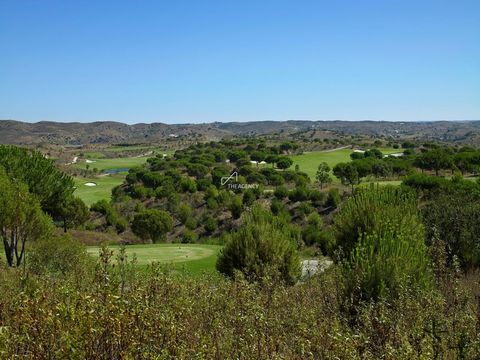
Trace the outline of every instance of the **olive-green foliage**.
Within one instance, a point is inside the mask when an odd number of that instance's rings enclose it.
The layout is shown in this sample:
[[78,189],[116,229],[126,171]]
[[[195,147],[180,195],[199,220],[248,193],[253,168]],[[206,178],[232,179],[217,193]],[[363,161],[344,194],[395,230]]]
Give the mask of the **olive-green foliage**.
[[316,181],[320,183],[320,187],[323,188],[324,185],[332,182],[332,178],[330,176],[330,170],[331,170],[329,166],[326,162],[322,162],[318,167],[318,169],[316,173]]
[[208,215],[204,218],[204,219],[203,223],[205,231],[210,234],[217,230],[218,226],[218,222],[212,216]]
[[63,203],[60,209],[60,214],[63,220],[65,233],[68,228],[73,228],[79,226],[83,224],[88,220],[90,216],[89,209],[81,199],[77,197],[71,197]]
[[427,230],[428,239],[432,238],[436,231],[439,237],[447,244],[449,258],[451,262],[454,256],[458,257],[462,266],[466,268],[480,267],[480,196],[473,191],[464,191],[450,189],[444,192],[438,193],[428,203],[422,210],[424,222],[426,226]]
[[364,300],[377,300],[381,297],[394,297],[398,295],[402,287],[406,286],[415,289],[424,289],[431,285],[431,276],[426,246],[424,229],[419,217],[411,214],[407,214],[398,221],[381,220],[374,231],[362,234],[357,245],[345,265],[346,290],[349,297],[358,298]]
[[125,231],[128,225],[127,220],[120,215],[115,207],[111,203],[106,200],[99,200],[99,201],[91,205],[90,209],[97,212],[101,213],[105,215],[106,223],[110,226],[114,226],[118,233]]
[[334,230],[338,245],[342,248],[345,256],[348,256],[355,247],[362,234],[370,234],[381,231],[385,219],[395,224],[397,222],[401,223],[402,219],[412,216],[417,216],[418,213],[415,193],[408,189],[402,187],[388,186],[372,185],[368,187],[357,189],[356,193],[340,206],[339,210],[334,219]]
[[30,194],[26,185],[18,181],[12,181],[0,165],[0,239],[3,245],[5,252],[5,257],[9,266],[20,266],[24,257],[26,247],[32,242],[37,241],[52,234],[53,230],[53,224],[51,218],[42,212],[41,208],[36,196]]
[[261,280],[268,276],[278,276],[287,283],[294,283],[300,274],[300,266],[298,253],[296,249],[298,242],[298,232],[291,230],[289,224],[282,219],[274,216],[268,211],[255,205],[249,212],[245,213],[242,219],[242,224],[237,231],[233,233],[220,254],[217,263],[217,270],[229,276],[234,276],[236,270],[240,271],[251,281]]
[[180,204],[177,210],[177,215],[181,223],[184,224],[186,223],[188,219],[192,217],[193,212],[192,207],[187,204]]
[[165,211],[154,209],[147,209],[138,214],[135,215],[132,224],[132,231],[143,240],[147,240],[149,239],[155,242],[164,240],[167,233],[173,229],[173,221],[170,215]]
[[58,214],[62,205],[66,199],[70,198],[74,191],[74,183],[73,178],[58,170],[53,161],[44,157],[40,152],[14,146],[6,145],[0,145],[0,166],[3,166],[10,178],[20,181],[26,184],[30,193],[36,195],[43,210],[54,216]]
[[75,272],[79,273],[83,271],[87,271],[92,268],[92,257],[87,254],[85,246],[67,235],[61,236],[51,236],[34,243],[27,253],[27,263],[29,270],[36,274],[43,274],[47,273],[51,274],[64,275],[71,272]]
[[339,163],[333,167],[333,171],[334,175],[341,180],[342,184],[348,186],[348,185],[352,186],[352,187],[360,182],[361,177],[356,166],[352,163]]
[[331,232],[323,223],[321,216],[317,213],[314,213],[309,216],[306,226],[302,229],[302,237],[305,244],[309,246],[314,245],[318,246],[324,255],[331,255],[333,251],[335,242],[335,238]]
[[329,190],[327,198],[325,205],[330,207],[337,208],[341,201],[341,197],[339,192],[337,188],[333,188]]
[[30,276],[27,283],[15,276],[17,270],[0,272],[0,358],[5,359],[155,359],[361,359],[478,359],[480,355],[478,324],[479,313],[474,288],[479,278],[447,276],[442,288],[444,292],[429,290],[419,293],[404,287],[396,298],[356,305],[352,312],[345,313],[341,274],[335,266],[320,276],[287,288],[269,281],[260,286],[238,279],[233,281],[217,276],[189,277],[154,266],[136,272],[125,256],[118,256],[115,263],[109,251],[103,251],[94,276],[67,277],[59,281],[46,275]]
[[243,204],[242,197],[238,196],[234,196],[231,200],[229,205],[229,209],[231,212],[233,218],[236,219],[240,217],[242,213],[243,209]]
[[279,200],[286,198],[288,195],[288,189],[284,186],[280,186],[276,188],[274,192],[274,196],[278,199],[281,199]]
[[184,243],[195,243],[198,238],[197,234],[191,230],[187,229],[185,229],[182,234],[181,237],[181,242]]

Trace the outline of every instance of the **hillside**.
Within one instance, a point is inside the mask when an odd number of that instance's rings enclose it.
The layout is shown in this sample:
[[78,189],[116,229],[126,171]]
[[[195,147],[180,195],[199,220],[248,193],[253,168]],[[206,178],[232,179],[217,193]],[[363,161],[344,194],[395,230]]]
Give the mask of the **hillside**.
[[388,138],[408,138],[422,140],[432,140],[476,145],[480,145],[480,121],[449,121],[415,122],[361,121],[310,121],[302,120],[274,121],[235,122],[198,124],[177,124],[171,125],[160,123],[145,124],[141,123],[132,125],[116,122],[68,123],[42,121],[37,123],[28,123],[12,120],[0,120],[0,143],[7,144],[35,144],[44,143],[64,145],[156,142],[174,137],[198,138],[198,140],[216,140],[237,135],[244,136],[277,134],[286,135],[305,132],[311,134],[316,132],[333,133],[344,135],[359,135]]

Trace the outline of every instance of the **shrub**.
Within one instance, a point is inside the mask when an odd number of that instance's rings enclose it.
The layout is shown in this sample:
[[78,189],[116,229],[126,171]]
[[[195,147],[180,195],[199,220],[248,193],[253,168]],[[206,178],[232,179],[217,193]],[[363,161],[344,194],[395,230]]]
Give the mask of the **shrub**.
[[339,191],[337,188],[333,188],[329,190],[327,198],[326,203],[325,205],[330,207],[337,208],[341,201],[341,199]]
[[192,179],[187,177],[183,177],[181,180],[180,185],[181,190],[185,193],[186,192],[193,193],[197,191],[197,186],[195,180]]
[[273,214],[279,216],[277,215],[284,214],[288,214],[289,216],[289,212],[283,202],[277,199],[273,199],[271,203],[270,209]]
[[281,199],[279,200],[286,198],[288,195],[288,190],[287,188],[283,186],[280,186],[276,188],[274,192],[274,196],[278,199]]
[[183,203],[184,204],[180,204],[177,210],[177,214],[178,218],[182,224],[185,224],[188,219],[192,217],[193,212],[192,208],[187,204]]
[[181,242],[184,243],[195,243],[198,237],[196,233],[188,229],[187,229],[183,231],[181,238]]
[[462,192],[458,190],[439,194],[433,198],[429,202],[422,210],[424,222],[427,228],[428,239],[432,238],[436,231],[439,236],[447,245],[448,250],[449,262],[452,262],[454,256],[458,257],[462,266],[468,269],[480,266],[480,240],[478,235],[480,234],[480,197],[472,192]]
[[418,190],[427,191],[433,191],[437,190],[441,188],[446,185],[446,180],[442,178],[425,175],[423,174],[417,173],[409,176],[403,180],[403,184],[410,187]]
[[214,232],[218,227],[218,225],[217,221],[210,215],[206,217],[204,221],[204,228],[206,232],[210,234]]
[[329,230],[325,228],[321,217],[318,213],[314,213],[309,216],[306,227],[302,231],[302,238],[305,244],[309,246],[315,245],[318,246],[324,255],[331,254],[335,244],[335,240],[333,236]]
[[382,297],[395,298],[401,291],[402,287],[408,287],[412,289],[425,289],[430,286],[431,282],[430,264],[424,239],[424,229],[418,217],[408,214],[399,221],[381,220],[376,230],[362,234],[356,247],[345,266],[344,271],[346,282],[347,297],[362,300],[377,300]]
[[257,198],[255,192],[250,189],[248,189],[243,193],[243,197],[242,200],[244,205],[247,206],[251,206]]
[[217,270],[230,277],[234,276],[235,270],[241,271],[251,282],[261,280],[270,275],[277,276],[283,281],[290,284],[294,283],[300,274],[300,264],[296,246],[297,239],[287,223],[274,216],[268,211],[256,206],[244,215],[242,224],[237,231],[233,233],[218,257],[217,264]]
[[185,221],[185,225],[188,229],[193,230],[197,228],[197,222],[192,216]]
[[311,214],[314,210],[313,206],[310,203],[306,202],[302,202],[298,207],[298,211],[301,215],[305,216]]
[[170,215],[164,211],[153,209],[145,210],[134,217],[132,224],[132,231],[143,240],[151,239],[154,243],[165,239],[165,234],[173,229],[173,221]]
[[213,210],[219,209],[218,208],[219,206],[217,200],[215,198],[211,197],[209,198],[207,198],[206,204],[208,209]]
[[298,201],[303,201],[308,200],[309,196],[309,191],[306,187],[300,186],[302,187],[296,187],[294,190],[290,191],[289,195],[288,196],[290,200],[295,202]]
[[229,206],[229,211],[230,209],[233,218],[236,219],[240,217],[242,213],[243,209],[243,204],[242,199],[240,196],[236,196],[234,197],[233,197]]
[[326,195],[325,194],[324,192],[314,189],[309,191],[309,198],[315,206],[319,206],[322,205],[325,200]]
[[85,246],[67,235],[61,236],[52,236],[41,240],[35,243],[29,252],[27,263],[30,271],[36,274],[47,274],[64,275],[71,272],[82,272],[92,268],[93,263],[93,259],[87,254]]
[[197,190],[200,191],[204,191],[209,188],[212,184],[210,180],[206,179],[199,179],[201,180],[197,180]]
[[358,240],[363,233],[370,234],[374,232],[378,232],[382,233],[380,228],[384,220],[389,220],[394,223],[401,222],[403,218],[417,215],[417,209],[415,193],[405,188],[390,186],[371,185],[370,187],[358,189],[355,195],[348,199],[340,208],[334,219],[334,229],[338,245],[342,247],[347,256],[356,246]]
[[105,219],[108,226],[114,226],[119,233],[125,231],[128,226],[128,221],[119,215],[115,207],[112,206],[108,201],[104,200],[99,200],[99,201],[91,205],[90,209],[105,215]]

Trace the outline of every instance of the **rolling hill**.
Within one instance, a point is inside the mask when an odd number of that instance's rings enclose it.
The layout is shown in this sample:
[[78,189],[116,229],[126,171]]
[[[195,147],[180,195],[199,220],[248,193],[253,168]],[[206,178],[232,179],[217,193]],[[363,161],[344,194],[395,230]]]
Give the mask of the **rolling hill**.
[[148,124],[142,123],[131,125],[112,121],[85,123],[68,123],[44,121],[32,123],[10,120],[0,120],[0,144],[36,144],[45,143],[63,145],[130,143],[143,143],[156,142],[170,138],[186,137],[201,140],[215,140],[236,135],[245,136],[252,136],[274,134],[280,134],[287,135],[302,132],[322,131],[346,135],[361,135],[388,138],[405,138],[454,142],[465,144],[480,145],[480,121],[441,121],[419,122],[359,121],[312,121],[302,120],[237,122],[192,124],[172,124],[154,123]]

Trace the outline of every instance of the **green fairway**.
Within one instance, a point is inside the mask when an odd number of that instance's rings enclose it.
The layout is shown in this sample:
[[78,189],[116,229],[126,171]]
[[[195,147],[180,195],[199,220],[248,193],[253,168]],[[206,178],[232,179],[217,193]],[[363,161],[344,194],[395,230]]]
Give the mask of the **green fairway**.
[[[215,265],[218,253],[222,246],[214,245],[192,244],[143,244],[141,245],[132,245],[126,246],[127,255],[131,261],[135,253],[138,265],[145,266],[154,262],[158,262],[164,264],[172,264],[174,268],[179,270],[183,269],[188,272],[192,273],[211,272],[215,271]],[[100,247],[88,247],[87,250],[91,255],[99,255]],[[120,246],[109,246],[114,252],[114,257],[118,252]]]
[[[320,163],[325,162],[332,168],[338,163],[351,161],[350,155],[354,150],[347,148],[349,149],[344,149],[320,151],[306,152],[301,155],[294,155],[289,157],[293,160],[293,164],[291,168],[295,168],[298,163],[300,171],[307,173],[313,181],[315,178],[316,172]],[[383,154],[389,154],[401,152],[401,149],[385,148],[380,148]],[[337,183],[338,179],[332,175],[332,179]]]
[[77,167],[85,169],[88,164],[90,169],[96,168],[100,171],[112,169],[125,169],[131,168],[137,166],[143,165],[149,157],[126,157],[122,158],[118,158],[88,159],[95,162],[90,163],[86,163],[85,159],[78,162]]
[[[111,196],[111,190],[116,186],[122,184],[125,176],[121,174],[114,174],[116,175],[97,176],[99,177],[88,178],[78,177],[74,178],[76,189],[74,194],[79,197],[89,206],[99,200],[105,199],[106,200],[110,200]],[[96,183],[96,186],[86,186],[85,183]]]
[[[75,184],[77,188],[74,194],[78,196],[88,205],[90,205],[101,199],[105,199],[109,200],[111,196],[111,190],[116,186],[121,184],[125,178],[128,169],[145,164],[147,160],[150,156],[138,157],[106,158],[100,158],[101,153],[91,153],[100,156],[96,158],[91,157],[87,159],[94,162],[87,163],[84,158],[74,165],[78,168],[86,169],[87,165],[92,169],[97,168],[99,172],[111,170],[122,170],[116,174],[98,176],[98,177],[87,178],[79,177],[75,178]],[[84,184],[90,182],[95,183],[98,185],[96,186],[87,186]],[[171,155],[175,152],[172,150],[163,152],[166,154]]]

